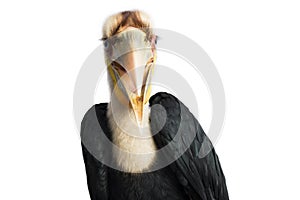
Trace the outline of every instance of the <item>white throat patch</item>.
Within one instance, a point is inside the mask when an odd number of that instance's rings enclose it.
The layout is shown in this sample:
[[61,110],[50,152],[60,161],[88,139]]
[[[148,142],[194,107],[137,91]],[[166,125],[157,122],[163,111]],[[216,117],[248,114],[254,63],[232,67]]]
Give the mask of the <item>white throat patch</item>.
[[154,163],[155,157],[156,146],[152,137],[149,121],[150,108],[146,104],[144,114],[145,120],[143,126],[143,130],[142,132],[137,123],[127,123],[131,120],[134,121],[134,114],[132,110],[129,115],[125,113],[121,106],[116,112],[114,109],[114,113],[118,113],[118,118],[117,123],[112,113],[111,105],[109,103],[107,115],[112,133],[112,137],[113,143],[119,148],[113,148],[113,158],[117,165],[127,172],[135,173],[139,173],[149,168]]

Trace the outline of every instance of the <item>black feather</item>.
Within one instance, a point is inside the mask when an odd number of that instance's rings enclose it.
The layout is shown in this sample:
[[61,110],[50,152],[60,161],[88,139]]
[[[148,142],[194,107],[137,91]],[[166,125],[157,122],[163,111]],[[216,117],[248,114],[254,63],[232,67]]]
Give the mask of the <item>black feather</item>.
[[[175,97],[166,93],[158,93],[150,99],[151,112],[150,119],[151,128],[153,132],[160,131],[153,137],[158,148],[161,148],[169,144],[171,148],[167,151],[165,156],[170,157],[178,155],[179,152],[185,151],[176,161],[166,167],[152,172],[135,174],[123,172],[109,167],[100,162],[104,158],[112,158],[111,151],[104,143],[105,140],[111,141],[111,131],[108,125],[107,112],[107,104],[98,104],[94,106],[87,112],[82,121],[81,128],[82,150],[86,169],[87,179],[91,200],[182,200],[186,199],[199,200],[229,200],[224,176],[216,153],[211,143],[198,122],[185,106]],[[207,155],[203,157],[203,153],[210,151]],[[178,138],[175,134],[180,133]]]
[[[229,199],[224,175],[221,168],[217,155],[209,139],[196,119],[184,104],[175,97],[167,93],[158,93],[150,98],[150,106],[152,106],[151,113],[151,127],[156,127],[155,123],[162,120],[159,114],[162,110],[154,109],[159,105],[164,107],[167,117],[165,125],[159,133],[154,136],[154,139],[159,149],[160,148],[170,143],[175,138],[176,134],[180,135],[179,139],[175,140],[175,145],[173,145],[173,152],[177,152],[187,147],[189,141],[192,141],[190,146],[187,149],[182,156],[173,163],[171,168],[178,178],[178,180],[192,199],[207,200],[227,200]],[[165,156],[176,156],[169,153]]]

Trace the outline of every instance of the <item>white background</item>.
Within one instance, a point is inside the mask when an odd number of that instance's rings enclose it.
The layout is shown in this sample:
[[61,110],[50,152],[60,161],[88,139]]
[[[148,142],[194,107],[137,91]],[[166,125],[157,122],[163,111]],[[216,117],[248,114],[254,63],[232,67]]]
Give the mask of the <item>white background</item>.
[[299,122],[300,116],[299,72],[300,34],[300,7],[296,1],[196,1],[177,1],[121,1],[22,1],[0,1],[0,56],[0,76],[1,98],[0,110],[1,124],[0,157],[0,199],[6,200],[15,199],[78,199],[85,200],[89,199],[79,137],[75,128],[72,110],[72,98],[75,80],[82,64],[91,51],[98,46],[101,35],[101,26],[105,17],[113,13],[127,9],[137,8],[148,12],[152,17],[156,27],[177,31],[189,37],[202,46],[212,59],[217,67],[225,87],[227,111],[222,136],[216,146],[227,181],[230,198],[237,200],[270,199],[299,199],[300,164],[298,155],[300,134]]

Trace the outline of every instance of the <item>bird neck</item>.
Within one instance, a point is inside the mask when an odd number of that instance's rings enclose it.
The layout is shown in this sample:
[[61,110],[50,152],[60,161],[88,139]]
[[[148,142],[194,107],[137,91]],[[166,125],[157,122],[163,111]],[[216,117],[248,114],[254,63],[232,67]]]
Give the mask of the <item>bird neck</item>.
[[[133,110],[126,108],[122,107],[114,106],[110,103],[108,107],[108,113],[107,113],[109,125],[111,129],[112,135],[112,142],[119,148],[114,148],[113,152],[113,156],[115,163],[125,171],[135,173],[142,172],[150,167],[154,161],[155,156],[156,146],[152,137],[152,134],[150,129],[149,120],[145,120],[143,127],[139,127],[134,117]],[[150,110],[148,109],[145,116],[148,118],[149,116]]]

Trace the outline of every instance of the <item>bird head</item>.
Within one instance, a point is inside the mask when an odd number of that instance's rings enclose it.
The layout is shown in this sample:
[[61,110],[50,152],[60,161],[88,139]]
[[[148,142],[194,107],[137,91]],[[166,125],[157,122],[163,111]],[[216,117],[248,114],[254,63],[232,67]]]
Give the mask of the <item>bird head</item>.
[[108,70],[111,91],[114,92],[118,100],[122,105],[127,106],[134,111],[135,117],[138,124],[142,124],[144,110],[144,106],[148,101],[150,97],[151,87],[150,81],[156,57],[156,50],[155,46],[156,42],[156,36],[153,34],[148,15],[140,11],[126,11],[111,16],[105,21],[103,28],[103,39],[105,54],[105,59]]

